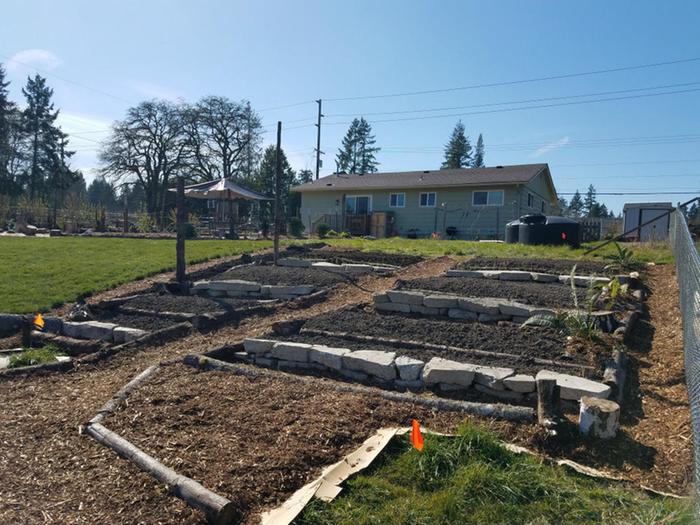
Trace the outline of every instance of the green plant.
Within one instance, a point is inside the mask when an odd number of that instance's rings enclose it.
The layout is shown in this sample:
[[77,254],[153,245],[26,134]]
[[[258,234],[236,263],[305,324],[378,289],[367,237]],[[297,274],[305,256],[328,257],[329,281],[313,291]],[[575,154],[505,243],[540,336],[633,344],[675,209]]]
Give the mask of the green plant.
[[319,223],[317,227],[317,233],[320,238],[325,238],[331,230],[331,226],[326,223]]
[[149,233],[157,231],[157,224],[155,218],[151,216],[148,212],[143,209],[137,214],[137,227],[140,233]]
[[344,231],[340,233],[339,237],[341,238],[348,239],[352,238],[352,235],[349,233],[351,232]]
[[185,234],[185,238],[188,239],[194,239],[198,237],[198,233],[196,229],[196,228],[192,222],[186,222],[184,226]]
[[14,368],[49,363],[57,361],[57,355],[61,355],[59,348],[52,344],[48,344],[43,347],[30,349],[25,349],[22,353],[11,356],[9,361],[8,368]]
[[331,238],[335,238],[339,237],[339,236],[338,232],[333,229],[332,229],[327,232],[326,236]]
[[640,263],[634,259],[634,253],[631,249],[623,247],[615,241],[613,244],[616,250],[614,253],[605,255],[605,259],[612,262],[604,268],[616,271],[631,271],[640,267]]
[[291,217],[289,220],[289,232],[291,236],[298,238],[302,236],[305,229],[303,222],[299,217]]

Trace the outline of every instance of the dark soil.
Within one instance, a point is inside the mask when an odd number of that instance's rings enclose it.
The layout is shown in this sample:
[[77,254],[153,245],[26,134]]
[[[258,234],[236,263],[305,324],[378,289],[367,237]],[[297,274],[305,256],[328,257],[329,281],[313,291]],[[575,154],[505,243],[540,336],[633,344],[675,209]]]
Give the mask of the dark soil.
[[298,258],[321,259],[329,262],[338,263],[356,263],[383,264],[403,267],[420,262],[423,258],[415,255],[399,254],[395,254],[380,252],[366,252],[355,250],[344,250],[326,248],[317,250],[296,250],[288,251],[287,256]]
[[[471,297],[493,297],[506,298],[533,305],[557,308],[570,308],[574,306],[571,287],[560,283],[546,283],[510,281],[504,281],[492,279],[464,277],[432,277],[397,282],[397,289],[429,290]],[[577,288],[576,292],[581,305],[586,301],[587,288]]]
[[314,285],[319,288],[328,287],[338,283],[348,282],[352,278],[342,275],[317,269],[273,266],[271,265],[250,265],[231,269],[225,272],[212,277],[212,279],[238,279],[256,282],[267,285]]
[[99,321],[113,323],[122,326],[140,329],[147,331],[153,331],[177,324],[177,321],[151,316],[146,316],[126,314],[115,312],[107,312],[100,317]]
[[518,270],[548,273],[560,275],[569,275],[574,265],[576,265],[576,275],[603,275],[611,273],[604,268],[609,263],[596,261],[582,260],[550,259],[504,258],[496,258],[480,257],[478,256],[458,264],[459,269],[471,270],[486,269],[513,270]]
[[[373,310],[347,309],[326,314],[309,320],[303,328],[336,332],[344,332],[404,340],[414,340],[463,348],[505,353],[548,359],[562,359],[566,339],[552,330],[538,327],[521,328],[518,324],[506,323],[501,325],[447,320],[429,319],[420,316],[379,314]],[[583,359],[579,358],[576,362],[587,364]]]
[[217,298],[215,299],[197,296],[187,296],[167,294],[150,293],[141,295],[124,303],[124,307],[130,307],[153,311],[164,312],[192,313],[196,314],[211,313],[252,306],[259,304],[258,300],[229,298]]
[[[528,373],[534,375],[543,368],[564,373],[576,374],[576,369],[538,364],[534,362],[531,357],[525,355],[514,358],[496,358],[450,350],[440,351],[427,349],[399,348],[393,345],[354,341],[339,337],[329,337],[318,335],[299,334],[291,336],[279,337],[279,340],[300,342],[312,344],[319,344],[339,348],[347,348],[351,350],[358,350],[367,349],[394,352],[398,355],[408,356],[427,362],[433,357],[439,357],[455,361],[485,366],[507,367],[515,369],[517,373]],[[514,353],[505,349],[505,353]],[[550,356],[554,360],[558,356]]]

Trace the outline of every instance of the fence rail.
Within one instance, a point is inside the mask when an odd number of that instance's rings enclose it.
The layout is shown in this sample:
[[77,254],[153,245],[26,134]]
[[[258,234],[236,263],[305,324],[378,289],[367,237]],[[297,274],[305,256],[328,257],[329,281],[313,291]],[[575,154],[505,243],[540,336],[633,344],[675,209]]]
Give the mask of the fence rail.
[[694,440],[695,464],[695,479],[696,495],[700,496],[700,431],[700,257],[689,230],[684,215],[677,208],[670,216],[670,237],[672,249],[675,257],[676,270],[680,296],[680,304],[683,327],[685,370]]

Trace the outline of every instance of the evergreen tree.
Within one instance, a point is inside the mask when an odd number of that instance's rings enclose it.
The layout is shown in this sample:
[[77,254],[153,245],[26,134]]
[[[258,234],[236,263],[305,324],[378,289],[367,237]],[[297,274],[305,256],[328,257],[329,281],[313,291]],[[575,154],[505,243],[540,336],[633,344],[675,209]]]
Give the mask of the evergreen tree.
[[[295,192],[290,192],[288,201],[289,203],[289,216],[298,216],[301,205],[301,193]],[[294,182],[295,186],[307,183],[313,181],[313,171],[304,168],[297,173]]]
[[[276,152],[276,145],[269,145],[264,151],[262,159],[255,178],[255,188],[259,191],[268,195],[273,196],[275,192]],[[290,189],[294,183],[295,177],[295,172],[291,167],[283,150],[281,150],[281,169],[282,173],[281,190],[282,205],[284,208],[284,215],[288,214],[290,205],[289,201]],[[261,202],[261,219],[268,222],[272,220],[274,214],[272,201]]]
[[338,170],[348,173],[373,173],[377,171],[378,162],[376,160],[375,154],[381,149],[375,146],[376,141],[371,129],[370,124],[363,118],[357,119],[356,117],[352,122],[342,142],[342,145],[336,157]]
[[102,206],[110,210],[115,210],[119,209],[117,202],[116,193],[114,187],[102,176],[101,176],[94,179],[87,189],[87,196],[90,203],[97,206]]
[[593,216],[592,213],[598,213],[595,187],[591,183],[588,188],[585,196],[583,202],[583,208],[582,210],[584,215],[589,217]]
[[560,211],[560,214],[565,216],[568,215],[569,210],[568,203],[566,199],[562,197],[558,197],[558,207]]
[[444,169],[452,169],[469,167],[471,162],[471,146],[468,138],[465,134],[465,127],[460,119],[456,125],[444,150],[444,161],[440,167]]
[[570,202],[568,208],[567,215],[574,217],[580,217],[582,214],[584,206],[584,203],[580,193],[577,189]]
[[484,161],[484,154],[485,156],[483,138],[481,132],[478,137],[474,155],[472,162],[472,167],[476,168],[480,168],[485,166]]
[[698,205],[696,200],[691,206],[688,211],[687,214],[687,218],[690,222],[691,221],[695,220],[698,216]]
[[15,195],[21,191],[21,187],[16,180],[21,161],[21,144],[23,139],[20,118],[20,113],[15,104],[9,100],[9,81],[5,81],[5,70],[0,63],[0,194]]

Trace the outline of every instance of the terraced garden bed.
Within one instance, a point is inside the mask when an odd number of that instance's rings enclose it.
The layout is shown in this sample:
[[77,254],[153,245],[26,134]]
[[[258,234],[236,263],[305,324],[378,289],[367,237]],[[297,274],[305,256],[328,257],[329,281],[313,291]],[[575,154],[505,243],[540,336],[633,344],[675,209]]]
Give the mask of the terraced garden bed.
[[496,270],[517,270],[565,275],[569,274],[574,266],[576,266],[576,273],[580,275],[608,275],[614,273],[610,270],[605,268],[609,263],[596,261],[568,259],[543,259],[521,258],[500,258],[482,257],[478,256],[460,263],[457,267],[458,269],[471,270],[491,269]]
[[330,248],[313,249],[304,249],[303,244],[302,247],[290,246],[283,256],[290,257],[295,257],[322,260],[338,264],[351,263],[361,263],[396,266],[403,267],[423,261],[423,257],[405,254],[395,254],[382,252],[351,250],[342,250]]

